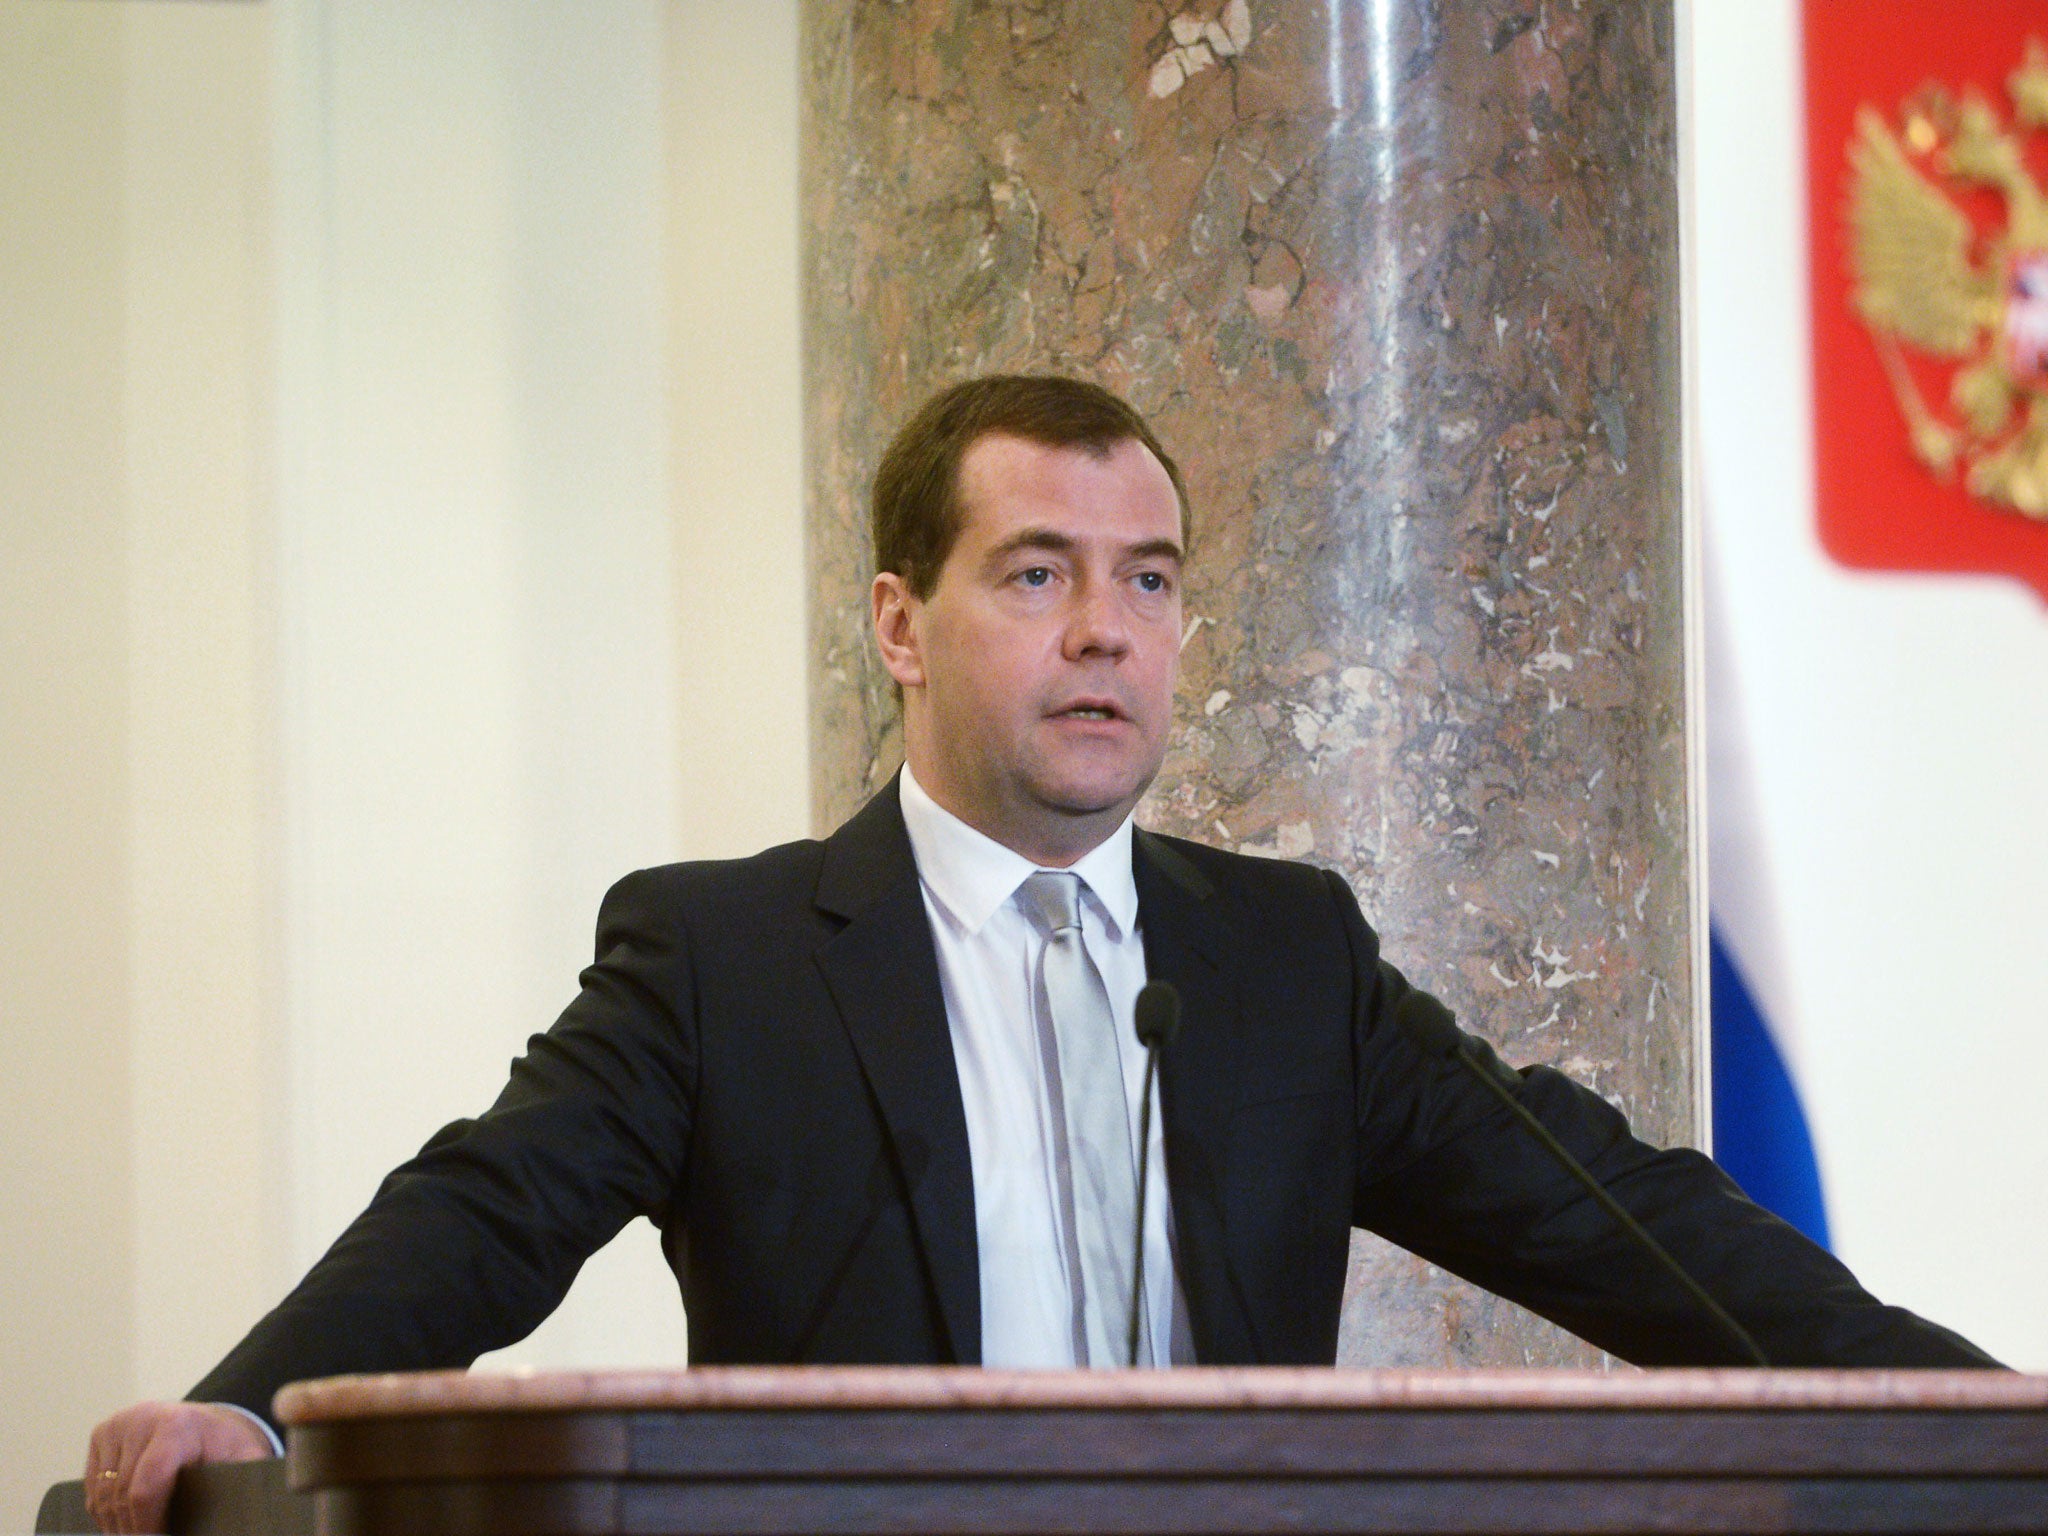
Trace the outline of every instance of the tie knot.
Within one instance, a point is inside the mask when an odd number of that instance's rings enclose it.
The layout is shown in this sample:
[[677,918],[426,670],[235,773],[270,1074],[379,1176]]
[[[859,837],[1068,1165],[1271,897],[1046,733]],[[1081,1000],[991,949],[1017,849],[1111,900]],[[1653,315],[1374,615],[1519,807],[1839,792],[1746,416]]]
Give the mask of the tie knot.
[[1018,890],[1017,899],[1026,916],[1043,931],[1054,936],[1066,930],[1078,931],[1080,925],[1079,876],[1071,872],[1039,871],[1028,877]]

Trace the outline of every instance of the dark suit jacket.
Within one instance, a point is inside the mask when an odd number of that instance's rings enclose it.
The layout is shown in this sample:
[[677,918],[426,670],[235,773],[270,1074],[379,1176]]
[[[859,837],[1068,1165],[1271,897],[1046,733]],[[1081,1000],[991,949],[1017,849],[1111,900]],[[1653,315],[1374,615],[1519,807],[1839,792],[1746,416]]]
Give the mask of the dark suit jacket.
[[[550,1032],[534,1039],[488,1113],[447,1127],[386,1180],[372,1203],[293,1292],[193,1392],[265,1412],[285,1381],[328,1373],[458,1366],[525,1335],[557,1305],[585,1258],[637,1214],[655,1221],[685,1298],[693,1362],[978,1362],[979,1288],[969,1149],[934,950],[894,785],[826,841],[790,844],[742,861],[673,865],[627,876],[606,897],[582,991]],[[1161,1088],[1177,1254],[1197,1356],[1205,1363],[1330,1363],[1335,1355],[1350,1228],[1363,1226],[1638,1363],[1735,1363],[1720,1335],[1465,1074],[1416,1050],[1388,1022],[1408,983],[1383,960],[1346,884],[1326,870],[1230,854],[1140,831],[1133,850],[1147,965],[1183,998],[1183,1029],[1163,1054]],[[1774,1362],[1789,1364],[1992,1364],[1957,1336],[1875,1301],[1828,1255],[1752,1204],[1701,1154],[1646,1147],[1607,1102],[1547,1068],[1522,1071],[1519,1096],[1757,1337]]]

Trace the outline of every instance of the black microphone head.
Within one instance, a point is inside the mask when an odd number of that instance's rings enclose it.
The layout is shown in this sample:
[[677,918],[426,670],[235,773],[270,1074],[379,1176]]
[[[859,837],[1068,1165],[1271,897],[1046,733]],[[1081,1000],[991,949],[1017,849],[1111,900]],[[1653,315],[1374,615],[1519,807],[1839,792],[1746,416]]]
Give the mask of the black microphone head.
[[1460,1035],[1451,1012],[1436,998],[1418,989],[1410,989],[1396,1005],[1393,1016],[1395,1023],[1418,1049],[1431,1056],[1449,1058],[1459,1053]]
[[1140,991],[1136,998],[1134,1025],[1137,1038],[1148,1050],[1170,1043],[1176,1037],[1180,1024],[1181,1005],[1177,991],[1171,983],[1163,980],[1150,980]]

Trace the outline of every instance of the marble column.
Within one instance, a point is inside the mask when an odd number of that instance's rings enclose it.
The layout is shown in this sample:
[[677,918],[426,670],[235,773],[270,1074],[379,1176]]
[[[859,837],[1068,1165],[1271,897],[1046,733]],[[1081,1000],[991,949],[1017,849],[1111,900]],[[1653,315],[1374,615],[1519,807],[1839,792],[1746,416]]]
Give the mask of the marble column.
[[[988,370],[1060,370],[1100,380],[1145,411],[1186,468],[1194,505],[1184,672],[1174,746],[1140,819],[1156,828],[1239,849],[1325,863],[1348,877],[1394,960],[1518,1062],[1553,1062],[1622,1105],[1653,1139],[1695,1135],[1683,664],[1674,44],[1671,0],[1193,0],[1193,4],[808,0],[805,21],[805,292],[812,595],[814,808],[832,826],[893,770],[900,751],[892,700],[866,631],[866,486],[888,433],[935,387]],[[1353,1364],[1583,1363],[1592,1352],[1542,1323],[1373,1240],[1355,1246],[1341,1357]]]

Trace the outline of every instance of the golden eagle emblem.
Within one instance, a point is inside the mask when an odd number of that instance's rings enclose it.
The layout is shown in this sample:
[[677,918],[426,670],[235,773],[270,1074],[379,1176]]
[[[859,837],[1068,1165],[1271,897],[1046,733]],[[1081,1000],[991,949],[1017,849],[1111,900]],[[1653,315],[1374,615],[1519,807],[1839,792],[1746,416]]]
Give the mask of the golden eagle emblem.
[[[2009,121],[1974,87],[1957,96],[1938,84],[1924,87],[1904,102],[1898,131],[1870,106],[1860,108],[1850,149],[1851,193],[1849,213],[1855,308],[1873,336],[1918,458],[1946,480],[1960,472],[1969,492],[1982,500],[2048,521],[2048,204],[2028,164],[2029,140],[2048,125],[2048,52],[2036,38],[2006,84],[2012,108]],[[1943,409],[1930,404],[1923,378],[1951,366]],[[1909,349],[1923,360],[1917,369],[1904,353]]]

